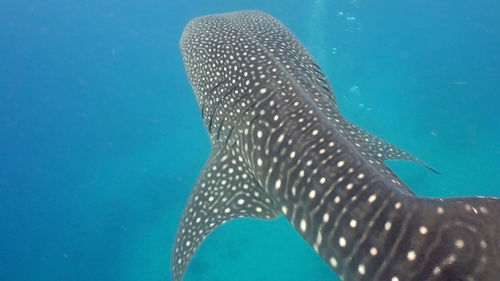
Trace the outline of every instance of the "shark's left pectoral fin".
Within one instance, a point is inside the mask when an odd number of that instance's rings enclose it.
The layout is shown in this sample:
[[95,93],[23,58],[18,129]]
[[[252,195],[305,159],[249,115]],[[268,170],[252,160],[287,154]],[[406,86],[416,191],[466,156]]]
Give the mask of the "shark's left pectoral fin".
[[202,242],[214,229],[233,218],[246,217],[269,219],[278,217],[280,213],[273,202],[267,195],[254,176],[250,173],[242,159],[234,156],[224,148],[220,148],[211,154],[209,159],[201,173],[185,208],[178,230],[173,253],[172,266],[173,276],[175,281],[181,280],[193,256]]

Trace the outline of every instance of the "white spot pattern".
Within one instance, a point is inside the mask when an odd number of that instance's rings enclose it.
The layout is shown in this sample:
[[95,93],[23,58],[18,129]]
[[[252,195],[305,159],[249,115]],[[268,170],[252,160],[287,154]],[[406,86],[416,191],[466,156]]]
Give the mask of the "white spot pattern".
[[[386,229],[382,237],[398,235],[396,240],[405,244],[410,233],[415,233],[421,241],[427,241],[429,230],[434,231],[434,224],[415,225],[391,221],[412,211],[410,203],[393,194],[380,193],[375,183],[393,184],[404,193],[411,193],[383,163],[384,159],[406,159],[419,162],[416,158],[358,128],[344,119],[340,114],[328,82],[309,54],[289,31],[272,18],[259,12],[242,12],[196,19],[186,27],[181,42],[186,68],[202,110],[202,115],[214,146],[225,154],[212,156],[203,171],[183,216],[174,248],[173,269],[175,281],[179,281],[198,246],[214,228],[236,217],[272,218],[278,215],[277,208],[292,221],[317,252],[331,254],[322,250],[323,231],[331,237],[338,237],[338,246],[353,255],[360,251],[370,255],[357,268],[358,274],[370,276],[367,266],[373,257],[386,255],[389,251],[364,236],[374,227]],[[465,204],[465,211],[480,216],[496,212],[487,204]],[[420,248],[414,248],[407,252],[407,262],[418,262],[421,258],[416,255]],[[444,204],[430,208],[443,217],[452,212]],[[457,252],[467,246],[469,241],[455,237],[454,244]],[[369,205],[366,216],[352,213],[360,204]],[[346,227],[361,237],[359,242],[345,233]],[[339,265],[335,257],[325,257],[332,267],[336,269]],[[457,261],[459,257],[452,253],[443,262],[450,263]],[[306,144],[291,135],[306,136],[311,141]],[[332,122],[326,127],[317,113],[322,114]],[[405,280],[399,273],[388,278],[392,281]],[[371,169],[365,169],[364,165],[370,166],[380,173],[380,177],[374,177]],[[481,247],[487,250],[489,241],[480,240]],[[332,138],[332,130],[344,138]],[[441,268],[436,265],[433,274],[440,274]],[[359,154],[368,160],[359,164]],[[254,41],[247,41],[245,33],[250,34]],[[308,215],[310,210],[314,210],[315,220]],[[284,112],[287,105],[291,108],[290,114]],[[359,153],[351,157],[352,148]],[[345,257],[338,255],[342,265]],[[401,229],[408,230],[403,238]],[[281,208],[274,206],[274,202],[279,202]],[[353,147],[345,147],[346,140]]]

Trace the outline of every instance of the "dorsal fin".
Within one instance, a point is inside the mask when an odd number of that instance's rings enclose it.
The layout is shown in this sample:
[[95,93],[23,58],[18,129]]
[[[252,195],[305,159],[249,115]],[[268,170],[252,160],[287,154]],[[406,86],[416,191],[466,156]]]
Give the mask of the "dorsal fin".
[[247,217],[270,219],[278,217],[281,213],[248,169],[242,159],[235,156],[222,147],[212,153],[201,173],[186,206],[179,226],[175,243],[172,262],[174,281],[181,280],[192,258],[202,242],[217,227],[234,218]]

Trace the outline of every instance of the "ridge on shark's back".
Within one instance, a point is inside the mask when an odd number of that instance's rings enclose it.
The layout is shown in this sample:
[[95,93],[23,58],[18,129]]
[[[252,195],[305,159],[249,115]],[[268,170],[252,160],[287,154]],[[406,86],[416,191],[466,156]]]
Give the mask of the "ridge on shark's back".
[[403,159],[425,164],[402,150],[366,132],[344,119],[339,110],[330,84],[308,51],[286,27],[269,15],[255,10],[195,18],[185,27],[180,43],[186,69],[212,143],[212,152],[191,194],[180,223],[174,247],[172,267],[174,281],[180,281],[200,244],[214,229],[233,218],[246,217],[269,219],[284,215],[299,233],[342,280],[399,281],[497,281],[500,276],[500,200],[496,198],[467,198],[433,199],[418,197],[382,162],[388,159]]

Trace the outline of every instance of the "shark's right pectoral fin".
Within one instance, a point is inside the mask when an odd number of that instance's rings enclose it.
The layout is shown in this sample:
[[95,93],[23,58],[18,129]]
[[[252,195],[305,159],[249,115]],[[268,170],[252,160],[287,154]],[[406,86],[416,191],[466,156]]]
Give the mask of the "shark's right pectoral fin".
[[[382,161],[389,160],[406,160],[414,162],[421,165],[426,168],[435,173],[439,174],[441,173],[430,166],[426,163],[407,152],[400,148],[368,132],[354,124],[349,122],[348,126],[350,126],[352,131],[356,136],[371,151],[375,157]],[[357,139],[352,139],[355,141]]]
[[280,213],[273,202],[267,195],[254,177],[248,170],[242,159],[233,155],[224,148],[220,148],[211,154],[209,159],[202,171],[185,208],[178,230],[174,248],[172,263],[172,270],[174,281],[181,280],[193,256],[204,239],[216,228],[229,220],[239,217],[248,217],[268,219],[279,217]]

